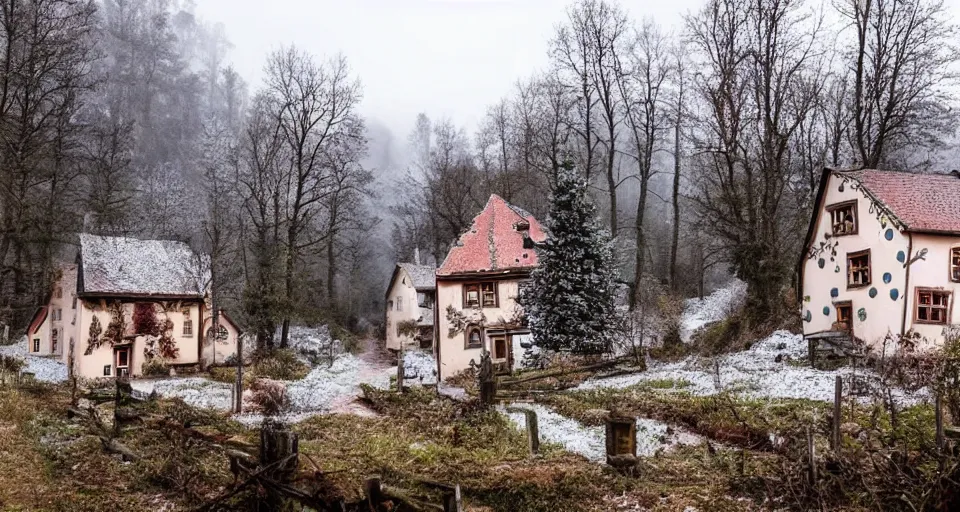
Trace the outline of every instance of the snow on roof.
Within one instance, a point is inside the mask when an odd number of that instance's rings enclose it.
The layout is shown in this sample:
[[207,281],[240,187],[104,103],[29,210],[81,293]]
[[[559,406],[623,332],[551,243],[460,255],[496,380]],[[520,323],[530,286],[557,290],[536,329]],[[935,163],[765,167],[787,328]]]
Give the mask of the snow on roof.
[[144,295],[190,297],[203,298],[208,273],[202,257],[197,255],[186,243],[166,240],[145,240],[123,237],[115,237],[80,234],[82,281],[82,293],[88,295]]
[[864,170],[837,172],[842,176],[853,179],[868,191],[902,222],[907,230],[951,234],[960,233],[960,174],[923,174],[906,172],[866,169]]
[[436,288],[435,279],[435,274],[436,270],[433,266],[418,265],[411,263],[398,263],[398,266],[402,268],[410,275],[414,288],[419,291],[426,290],[433,290]]
[[421,315],[418,321],[418,326],[434,326],[434,312],[432,307],[425,308],[421,307],[419,311]]
[[494,193],[490,198],[482,211],[475,217],[469,230],[461,235],[456,244],[450,249],[445,260],[437,272],[438,276],[490,271],[529,269],[536,267],[538,260],[534,249],[524,248],[525,230],[534,242],[543,242],[546,237],[543,229],[537,220],[529,213],[509,203]]

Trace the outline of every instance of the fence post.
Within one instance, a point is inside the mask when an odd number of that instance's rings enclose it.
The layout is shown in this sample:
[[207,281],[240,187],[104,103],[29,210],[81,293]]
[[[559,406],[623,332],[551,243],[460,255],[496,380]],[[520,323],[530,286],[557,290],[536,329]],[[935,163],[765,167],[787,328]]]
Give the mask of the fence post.
[[524,412],[526,419],[526,427],[528,438],[530,452],[532,456],[538,455],[540,442],[538,428],[538,420],[536,412],[527,408]]
[[815,343],[816,343],[814,339],[808,339],[808,356],[810,363],[811,368],[816,369],[816,352]]
[[942,453],[944,445],[944,436],[942,412],[941,394],[938,391],[935,395],[935,411],[936,433],[936,443],[938,454]]
[[842,387],[842,379],[840,375],[837,375],[835,379],[835,394],[833,408],[833,416],[831,438],[831,449],[839,453],[841,442],[841,432],[840,427],[841,423]]
[[809,426],[806,429],[807,444],[808,468],[809,473],[808,474],[810,481],[810,485],[812,486],[816,485],[817,479],[817,472],[815,456],[814,436],[812,431]]
[[404,379],[404,353],[402,339],[401,344],[398,354],[398,359],[397,384],[397,389],[399,393],[403,393]]
[[[260,467],[274,466],[267,476],[282,484],[288,483],[296,471],[299,463],[298,454],[298,434],[289,430],[284,424],[271,418],[267,418],[263,422],[260,433]],[[283,496],[274,490],[268,489],[267,501],[269,510],[280,510],[284,500]]]
[[721,384],[720,375],[719,360],[715,359],[714,362],[714,379],[715,387],[717,391],[721,391]]
[[381,480],[379,475],[374,475],[367,478],[364,482],[364,493],[367,499],[370,511],[376,510],[381,502],[383,502],[382,487]]

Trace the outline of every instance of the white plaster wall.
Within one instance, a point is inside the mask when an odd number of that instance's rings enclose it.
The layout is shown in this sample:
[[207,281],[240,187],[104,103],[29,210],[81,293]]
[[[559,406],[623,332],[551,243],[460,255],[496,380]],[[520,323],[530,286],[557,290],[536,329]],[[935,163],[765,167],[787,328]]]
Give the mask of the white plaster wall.
[[[825,208],[833,204],[858,199],[858,234],[825,239],[838,242],[836,259],[832,262],[830,251],[804,261],[802,312],[804,335],[829,330],[836,319],[835,303],[848,300],[852,302],[854,335],[876,348],[888,332],[900,334],[905,300],[905,270],[902,262],[897,258],[908,259],[908,238],[888,219],[884,227],[876,212],[871,213],[871,202],[862,191],[854,190],[853,181],[847,181],[840,192],[841,179],[835,175],[830,175],[812,246],[816,248],[831,230],[830,217]],[[847,289],[847,253],[864,250],[871,249],[871,285],[863,288]],[[865,317],[862,321],[859,314],[862,308]],[[889,282],[885,282],[884,274],[889,274]],[[822,269],[818,261],[824,259]],[[837,297],[831,296],[835,288]],[[888,232],[893,236],[887,241]]]
[[[385,333],[385,347],[390,350],[399,350],[402,343],[405,347],[415,345],[414,337],[408,335],[398,336],[397,331],[397,325],[402,322],[416,320],[421,316],[417,303],[417,293],[412,284],[411,278],[405,270],[401,268],[397,273],[396,279],[392,285],[386,301],[393,300],[393,307],[389,308],[389,302],[387,302]],[[402,311],[397,310],[398,297],[402,299]]]
[[[235,327],[229,322],[222,320],[220,325],[227,330],[228,335],[226,340],[213,342],[213,349],[208,341],[202,346],[201,357],[204,360],[205,364],[222,363],[229,357],[236,354],[237,344],[239,333]],[[206,311],[204,314],[204,323],[203,328],[200,332],[205,336],[207,331],[213,325],[212,312]]]
[[928,341],[922,348],[929,348],[935,344],[940,344],[944,342],[943,325],[917,323],[913,322],[916,297],[916,288],[929,288],[946,290],[952,292],[948,321],[955,324],[960,323],[960,308],[957,304],[960,293],[960,283],[951,282],[949,274],[949,257],[951,249],[960,246],[960,237],[939,236],[920,234],[913,234],[913,253],[917,254],[923,249],[927,249],[927,253],[924,259],[919,259],[910,266],[909,282],[911,291],[907,298],[907,330],[912,329]]
[[[76,361],[76,369],[78,376],[89,378],[103,377],[103,367],[111,364],[111,376],[115,376],[113,347],[107,341],[88,355],[84,355],[89,343],[89,329],[95,315],[99,319],[102,330],[106,331],[111,319],[110,311],[103,307],[100,301],[79,301],[83,306],[80,312],[77,324]],[[198,348],[199,330],[197,326],[200,316],[200,303],[182,303],[181,308],[189,308],[194,327],[193,336],[183,336],[183,327],[184,317],[180,311],[180,307],[172,307],[165,313],[158,309],[157,316],[161,323],[166,316],[174,323],[172,334],[179,352],[177,358],[167,361],[176,364],[192,364],[198,362]],[[138,376],[142,374],[145,344],[139,336],[133,343],[131,355],[131,376]],[[134,302],[125,302],[123,305],[127,334],[133,334],[133,320]],[[62,358],[67,363],[68,355],[66,349]]]
[[[479,317],[477,309],[463,311],[463,282],[437,281],[437,291],[438,316],[435,320],[436,328],[439,335],[440,369],[440,380],[445,379],[468,368],[472,359],[479,363],[481,348],[466,348],[465,332],[459,332],[451,337],[449,333],[451,323],[447,319],[447,310],[448,304],[467,314]],[[507,323],[513,318],[518,307],[516,303],[519,287],[519,280],[499,280],[497,288],[499,304],[497,308],[482,308],[485,327],[493,327]],[[492,347],[485,331],[483,335],[483,346],[492,353]]]

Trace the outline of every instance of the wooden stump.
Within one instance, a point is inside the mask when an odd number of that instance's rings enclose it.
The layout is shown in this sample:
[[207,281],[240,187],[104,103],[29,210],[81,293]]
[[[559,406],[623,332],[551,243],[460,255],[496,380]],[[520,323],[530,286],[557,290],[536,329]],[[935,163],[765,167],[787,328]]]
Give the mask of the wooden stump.
[[535,411],[528,409],[524,411],[526,422],[526,427],[530,452],[532,456],[536,456],[539,452],[539,447],[540,443],[538,427],[538,419]]
[[[264,476],[281,484],[286,484],[291,481],[298,468],[298,435],[290,430],[282,423],[271,418],[266,418],[261,426],[260,447],[260,468],[271,468],[264,472]],[[268,489],[267,498],[268,510],[278,510],[283,506],[284,497],[273,489]]]
[[607,464],[620,470],[632,472],[637,463],[636,424],[636,418],[611,414],[606,417],[606,446]]

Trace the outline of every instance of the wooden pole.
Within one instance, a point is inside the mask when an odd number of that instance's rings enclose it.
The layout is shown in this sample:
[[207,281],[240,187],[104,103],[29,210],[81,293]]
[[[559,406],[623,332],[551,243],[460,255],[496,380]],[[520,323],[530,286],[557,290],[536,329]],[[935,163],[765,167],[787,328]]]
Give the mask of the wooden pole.
[[816,360],[815,339],[808,339],[808,356],[810,363],[811,368],[816,368]]
[[842,379],[840,375],[837,375],[835,379],[835,394],[833,408],[833,416],[831,438],[831,449],[837,452],[840,450],[841,438],[840,430],[842,411],[841,413],[842,399]]
[[236,379],[234,385],[234,402],[233,406],[235,413],[239,414],[242,413],[243,378],[243,346],[242,335],[237,335],[236,364]]
[[379,475],[374,475],[364,480],[364,492],[371,512],[378,510],[379,504],[383,501],[382,496],[382,484]]
[[720,374],[719,361],[715,359],[714,364],[714,370],[715,374],[714,376],[716,389],[719,391],[721,390],[721,385]]
[[402,339],[398,355],[397,385],[397,389],[399,393],[403,393],[404,381],[404,353]]
[[942,453],[944,445],[944,436],[942,412],[941,394],[938,391],[935,395],[935,411],[936,433],[936,443],[938,454]]
[[807,446],[808,468],[808,474],[811,486],[816,485],[817,479],[817,472],[815,456],[814,436],[810,427],[806,427]]
[[68,372],[68,377],[71,388],[71,407],[77,407],[78,401],[78,396],[77,381],[75,373],[75,340],[70,337],[68,353],[68,364],[67,368]]
[[526,419],[526,428],[531,456],[536,456],[539,452],[539,446],[540,444],[538,428],[538,419],[535,411],[527,409],[524,412]]

